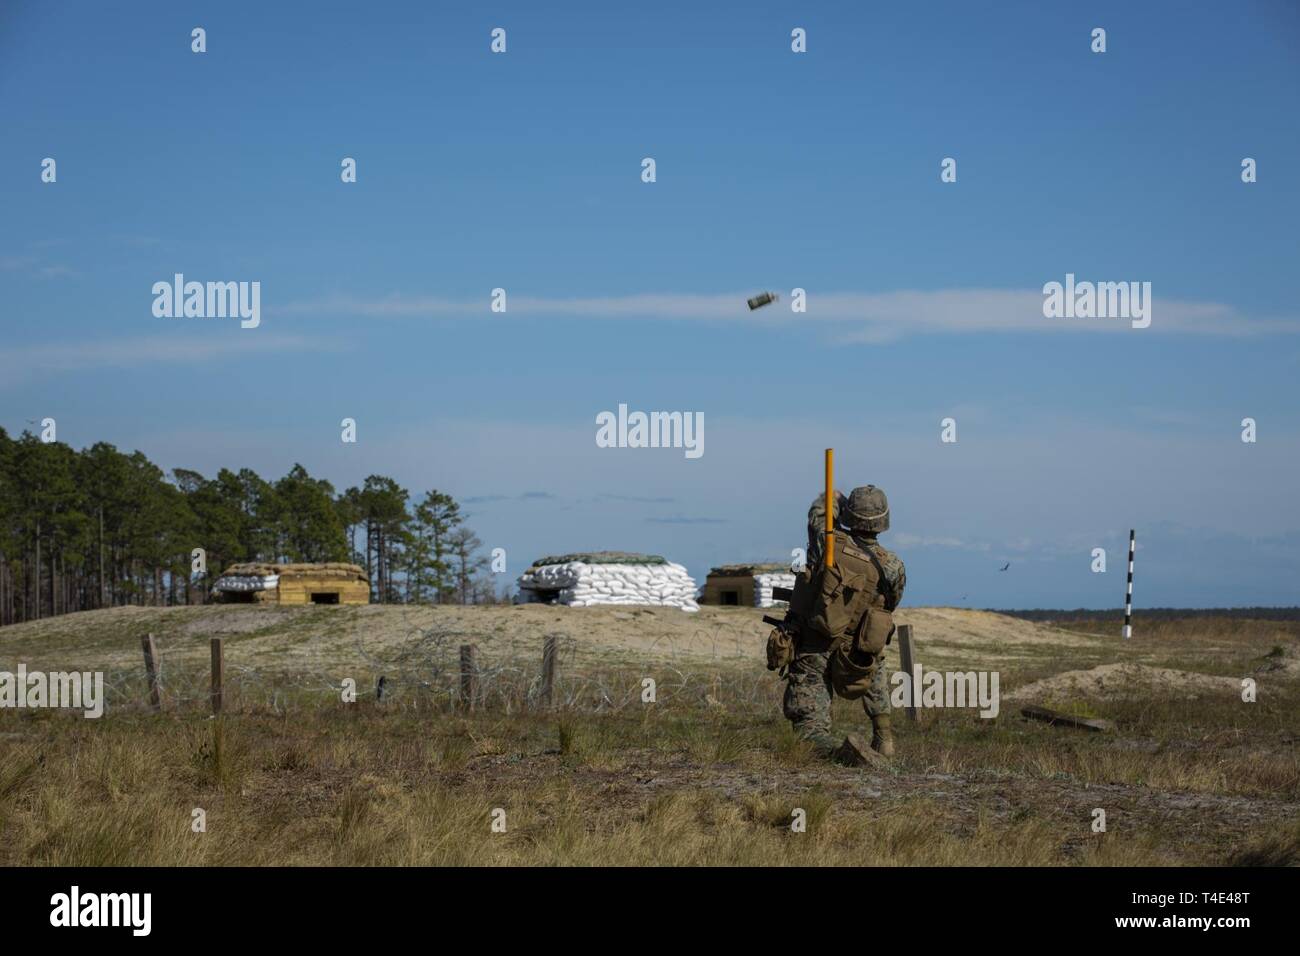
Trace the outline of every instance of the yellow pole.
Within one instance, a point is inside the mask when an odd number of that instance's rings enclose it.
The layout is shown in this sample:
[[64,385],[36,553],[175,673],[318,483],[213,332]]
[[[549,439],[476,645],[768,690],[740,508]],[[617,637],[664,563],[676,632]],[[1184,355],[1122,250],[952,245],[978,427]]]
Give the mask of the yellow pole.
[[828,448],[825,452],[825,534],[826,538],[825,555],[825,566],[834,567],[834,502],[833,479],[833,449]]

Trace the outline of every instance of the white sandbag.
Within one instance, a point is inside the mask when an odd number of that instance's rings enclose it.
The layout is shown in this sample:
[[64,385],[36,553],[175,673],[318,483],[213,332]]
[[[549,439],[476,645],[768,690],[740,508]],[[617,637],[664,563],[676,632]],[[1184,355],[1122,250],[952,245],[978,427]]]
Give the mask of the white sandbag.
[[547,601],[573,606],[618,605],[652,605],[677,607],[687,612],[698,610],[696,600],[697,586],[684,567],[676,563],[654,564],[608,564],[573,561],[563,563],[531,567],[518,579],[519,595],[516,600],[520,603]]
[[777,587],[788,588],[794,588],[795,574],[787,572],[768,572],[754,575],[754,602],[756,607],[765,608],[777,606],[784,606],[789,602],[774,600],[773,595],[773,588]]

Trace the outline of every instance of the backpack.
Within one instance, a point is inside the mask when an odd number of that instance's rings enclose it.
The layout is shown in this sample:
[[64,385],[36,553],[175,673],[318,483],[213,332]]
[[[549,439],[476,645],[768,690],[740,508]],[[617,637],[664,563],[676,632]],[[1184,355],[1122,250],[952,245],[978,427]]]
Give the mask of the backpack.
[[831,655],[831,681],[836,693],[848,699],[856,699],[868,693],[884,647],[890,642],[895,629],[892,614],[900,596],[893,581],[870,546],[860,546],[847,535],[837,532],[835,538],[835,564],[829,568],[822,564],[813,571],[807,572],[801,612],[803,630],[815,643],[828,645]]

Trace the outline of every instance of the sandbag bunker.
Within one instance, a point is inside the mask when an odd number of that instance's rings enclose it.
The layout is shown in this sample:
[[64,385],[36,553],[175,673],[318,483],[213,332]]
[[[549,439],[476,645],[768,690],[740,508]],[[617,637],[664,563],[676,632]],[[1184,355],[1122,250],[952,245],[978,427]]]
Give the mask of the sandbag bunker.
[[542,557],[518,578],[519,595],[516,603],[542,603],[572,606],[625,605],[671,606],[689,612],[698,612],[696,583],[683,566],[666,560],[662,556],[620,552],[591,552]]
[[291,564],[245,563],[228,566],[212,586],[220,603],[276,603],[284,605],[301,604],[368,604],[370,596],[369,581],[363,568],[355,564],[330,562]]
[[779,564],[734,564],[721,566],[711,569],[706,579],[700,603],[713,605],[769,608],[784,605],[788,602],[774,599],[773,588],[793,589],[796,577],[787,566]]

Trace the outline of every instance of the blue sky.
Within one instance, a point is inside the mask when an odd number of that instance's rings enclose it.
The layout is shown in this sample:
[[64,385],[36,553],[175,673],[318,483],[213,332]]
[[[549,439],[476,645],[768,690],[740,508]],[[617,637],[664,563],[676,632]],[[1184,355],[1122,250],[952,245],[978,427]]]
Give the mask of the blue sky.
[[[1300,11],[1290,3],[721,4],[405,4],[7,3],[0,12],[0,425],[13,432],[51,415],[64,442],[139,448],[165,468],[251,467],[275,477],[297,462],[344,488],[375,472],[465,498],[484,544],[507,548],[512,576],[539,554],[586,547],[663,552],[701,577],[712,563],[786,556],[800,541],[805,507],[819,489],[822,448],[836,447],[841,485],[882,484],[894,505],[892,544],[909,565],[909,602],[1006,607],[1119,605],[1128,527],[1140,532],[1136,605],[1296,604],[1300,566],[1297,273],[1300,211]],[[1041,287],[1065,278],[1153,283],[1153,325],[1043,318]],[[151,286],[179,272],[194,280],[261,282],[262,323],[153,317]],[[595,447],[595,415],[618,407],[703,412],[706,453]],[[751,315],[743,298],[768,288],[784,301]],[[1109,548],[1110,571],[1090,572],[1091,548]],[[357,419],[359,442],[339,442],[341,418]],[[939,442],[941,418],[957,419],[958,443]],[[1240,182],[1242,157],[1258,160],[1259,182]],[[792,288],[807,289],[808,313],[789,312]],[[507,53],[489,53],[492,28],[507,29]],[[357,159],[358,183],[340,182],[342,157]],[[1240,420],[1255,417],[1260,440],[1242,444]],[[488,311],[494,287],[507,289],[507,314]],[[792,28],[807,29],[808,53],[790,52]],[[1090,30],[1107,29],[1107,53],[1090,52]],[[957,183],[939,182],[944,157],[958,160]],[[193,27],[206,28],[208,53],[190,52]],[[58,182],[40,182],[43,158],[57,159]],[[657,183],[640,181],[645,156],[656,159]]]

